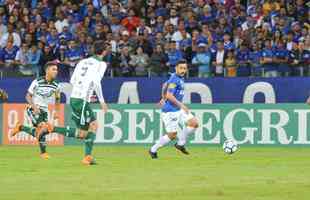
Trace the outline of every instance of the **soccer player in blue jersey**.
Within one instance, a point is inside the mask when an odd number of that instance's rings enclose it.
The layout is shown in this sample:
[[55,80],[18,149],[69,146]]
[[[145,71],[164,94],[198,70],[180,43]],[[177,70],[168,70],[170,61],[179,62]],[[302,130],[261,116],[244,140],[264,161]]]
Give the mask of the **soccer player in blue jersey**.
[[164,85],[163,92],[163,96],[164,100],[162,108],[162,117],[165,127],[167,134],[163,136],[153,145],[149,151],[150,156],[154,159],[158,158],[157,153],[158,149],[169,143],[170,141],[175,140],[177,136],[177,130],[180,123],[183,127],[182,132],[178,136],[178,141],[175,145],[175,148],[185,154],[189,154],[185,147],[186,142],[187,138],[190,134],[194,133],[198,126],[198,122],[196,118],[191,114],[189,110],[182,102],[184,94],[184,77],[188,69],[186,60],[181,59],[177,64],[175,68],[175,73],[173,73],[168,81]]

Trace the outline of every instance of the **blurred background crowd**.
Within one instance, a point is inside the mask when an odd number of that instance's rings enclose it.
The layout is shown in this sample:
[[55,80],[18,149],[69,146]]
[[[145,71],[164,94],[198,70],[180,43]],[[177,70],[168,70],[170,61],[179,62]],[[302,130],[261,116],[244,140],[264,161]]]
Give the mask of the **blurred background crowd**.
[[188,61],[190,70],[189,76],[200,77],[224,76],[228,77],[245,76],[262,76],[266,77],[287,76],[310,76],[310,22],[309,2],[304,0],[132,0],[0,0],[0,68],[1,76],[38,76],[44,73],[43,65],[48,61],[55,60],[59,62],[60,77],[69,78],[78,60],[93,55],[93,43],[97,40],[103,40],[110,43],[109,52],[105,59],[108,64],[108,76],[114,77],[119,76],[127,77],[138,76],[150,77],[159,76],[167,76],[169,72],[173,72],[174,67],[178,60],[183,59]]

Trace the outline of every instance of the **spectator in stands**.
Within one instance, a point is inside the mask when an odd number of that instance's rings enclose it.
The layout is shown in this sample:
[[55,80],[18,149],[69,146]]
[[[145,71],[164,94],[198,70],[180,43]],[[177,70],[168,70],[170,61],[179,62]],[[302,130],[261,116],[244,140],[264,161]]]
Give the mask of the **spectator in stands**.
[[58,46],[60,41],[59,38],[59,34],[58,36],[57,30],[56,28],[52,28],[52,29],[49,33],[46,38],[47,45],[52,46],[53,48]]
[[113,33],[120,32],[122,27],[121,23],[120,25],[120,21],[119,18],[116,16],[111,16],[111,19],[110,26]]
[[152,29],[148,26],[146,24],[145,19],[141,19],[140,24],[137,28],[137,32],[139,33],[140,32],[145,32],[145,29],[149,35],[152,31]]
[[130,36],[129,32],[126,30],[124,31],[123,31],[121,35],[121,39],[118,43],[118,44],[120,47],[124,47],[125,46],[129,48],[129,52],[132,53],[134,51],[135,43],[134,39],[129,40]]
[[227,55],[225,58],[224,62],[224,66],[226,70],[226,76],[229,77],[236,77],[237,73],[237,63],[234,50],[228,50]]
[[43,22],[42,22],[40,26],[37,28],[36,35],[36,40],[44,41],[45,43],[46,39],[46,38],[49,32],[48,33],[48,28],[47,23]]
[[135,54],[131,56],[129,64],[133,67],[135,71],[135,75],[138,76],[147,76],[148,72],[147,71],[147,67],[149,63],[149,58],[147,54],[143,52],[143,48],[142,47],[138,47],[136,50],[136,54]]
[[291,74],[293,76],[303,76],[304,72],[304,71],[303,67],[300,66],[301,56],[299,49],[298,42],[293,42],[292,48],[290,52],[289,53],[289,59]]
[[252,49],[249,53],[249,58],[251,73],[254,76],[262,76],[261,56],[262,55],[261,48],[260,44],[257,42],[252,45]]
[[185,27],[185,23],[184,20],[179,20],[178,23],[178,31],[177,31],[173,34],[171,39],[176,42],[177,48],[179,48],[179,42],[184,39],[189,38],[191,38],[190,34],[186,31]]
[[99,25],[98,23],[94,29],[95,30],[92,34],[92,38],[95,40],[103,40],[105,39],[105,35],[103,31],[103,25],[100,23]]
[[164,37],[167,41],[171,41],[172,39],[172,37],[174,33],[174,26],[168,21],[166,21],[164,27],[163,34],[164,32]]
[[33,35],[29,34],[31,33],[26,33],[24,38],[24,42],[29,46],[32,46],[30,45],[34,44],[34,40]]
[[82,49],[78,46],[74,40],[71,40],[69,43],[68,48],[65,52],[65,63],[71,67],[70,69],[70,73],[73,72],[74,69],[79,60],[80,60],[84,57],[84,53]]
[[[262,1],[256,0],[243,1],[239,0],[222,0],[218,1],[204,0],[184,1],[178,0],[174,1],[170,0],[132,1],[86,0],[62,1],[56,0],[50,1],[46,0],[21,1],[7,0],[0,9],[0,46],[4,49],[9,38],[13,38],[13,46],[19,47],[22,42],[31,45],[36,44],[38,49],[44,50],[44,45],[50,46],[53,53],[62,60],[67,47],[64,43],[73,40],[77,41],[77,45],[86,57],[93,54],[93,40],[105,40],[111,42],[113,55],[110,59],[119,60],[120,51],[125,46],[129,48],[129,56],[136,54],[135,50],[138,46],[142,46],[145,53],[150,56],[158,44],[162,45],[167,53],[170,40],[177,41],[176,48],[182,53],[182,57],[190,62],[197,51],[198,44],[203,43],[207,44],[215,61],[216,54],[221,55],[217,50],[217,41],[224,40],[225,51],[233,49],[236,54],[238,63],[242,65],[244,56],[241,44],[245,42],[251,59],[257,60],[259,53],[254,50],[256,43],[260,48],[262,41],[271,40],[271,51],[277,52],[277,45],[280,41],[284,41],[284,47],[290,52],[293,48],[293,43],[305,43],[304,49],[309,51],[309,14],[306,1],[302,0],[293,1],[267,0]],[[270,71],[272,65],[276,69],[277,56],[273,55],[274,63],[264,63],[263,67]],[[256,63],[250,69],[260,70],[260,64]],[[112,61],[110,67],[117,69],[117,62]],[[245,69],[239,66],[237,75],[249,75],[249,73],[243,73],[239,74],[239,70]],[[268,61],[264,48],[262,60]],[[268,77],[275,74],[272,72],[267,72]]]
[[197,53],[192,60],[192,63],[193,65],[198,67],[198,77],[205,78],[210,77],[211,75],[211,71],[210,67],[211,63],[211,55],[207,48],[207,45],[204,43],[199,43],[198,45],[198,49]]
[[168,58],[164,51],[164,50],[161,44],[157,44],[155,49],[150,58],[150,64],[151,72],[151,76],[167,76],[168,72],[168,68],[167,68],[166,64],[168,60]]
[[300,62],[300,66],[304,69],[305,69],[307,75],[310,76],[310,51],[306,49],[305,48],[305,43],[303,42],[299,42],[299,48]]
[[39,63],[41,55],[41,52],[36,45],[32,45],[30,49],[28,50],[27,57],[27,64],[25,65],[30,65],[32,69],[33,74],[37,77],[39,77],[39,69],[40,71],[39,67]]
[[1,38],[0,39],[0,45],[1,47],[5,47],[7,44],[9,38],[12,37],[13,39],[13,46],[20,47],[21,43],[21,39],[19,34],[14,31],[14,25],[12,24],[8,24],[7,27],[7,32],[3,34]]
[[120,65],[119,63],[120,69],[120,73],[122,76],[129,77],[134,75],[134,69],[130,64],[130,60],[129,47],[125,46],[121,49],[120,61]]
[[22,45],[20,49],[18,50],[15,58],[15,62],[18,67],[20,72],[25,75],[32,75],[32,69],[31,67],[27,65],[28,61],[27,58],[28,60],[27,56],[29,48],[27,44],[26,43],[22,43]]
[[237,75],[240,76],[250,76],[251,74],[251,72],[249,66],[249,50],[246,43],[244,42],[242,42],[238,51],[237,50],[236,58],[237,62],[236,66],[238,66],[237,71]]
[[141,22],[140,23],[140,18],[136,16],[135,10],[133,9],[129,9],[128,12],[128,17],[124,18],[121,23],[129,32],[130,33],[139,26]]
[[13,45],[13,39],[11,35],[8,40],[5,48],[3,48],[3,50],[1,54],[2,60],[7,71],[14,71],[15,67],[15,59],[17,52],[19,48]]
[[149,40],[149,37],[148,30],[146,29],[142,30],[141,29],[139,33],[138,31],[138,35],[137,40],[135,46],[135,48],[140,47],[144,48],[143,49],[143,52],[148,53],[146,54],[151,55],[153,51],[152,46]]
[[83,51],[86,52],[87,55],[93,55],[94,49],[93,50],[93,45],[92,45],[94,40],[93,39],[91,36],[87,36],[86,41],[85,49],[87,49]]
[[3,18],[1,16],[0,19],[0,37],[1,39],[3,35],[7,33],[7,26],[4,22]]
[[170,11],[170,15],[169,20],[172,25],[176,27],[178,25],[179,17],[177,13],[178,13],[176,8],[172,8]]
[[266,77],[277,77],[278,74],[277,71],[274,61],[274,56],[275,58],[274,52],[272,48],[272,45],[270,40],[266,40],[264,43],[264,49],[262,50],[261,61],[262,66]]
[[293,34],[294,33],[290,32],[286,35],[286,42],[285,40],[286,44],[286,49],[289,51],[291,51],[293,47],[293,42],[294,44],[293,39]]
[[207,24],[203,24],[202,26],[202,30],[201,34],[199,38],[200,39],[199,42],[202,42],[208,44],[209,46],[212,45],[213,39],[211,31],[209,30],[209,26]]
[[215,68],[215,76],[223,76],[224,74],[224,63],[226,56],[226,52],[224,48],[224,44],[223,41],[218,41],[217,44],[217,49],[212,63]]
[[202,11],[204,12],[200,15],[200,21],[205,24],[212,24],[212,23],[215,19],[213,14],[212,13],[212,9],[210,5],[206,4],[203,4],[206,6],[204,6]]
[[69,31],[69,27],[66,25],[65,25],[62,30],[62,31],[59,35],[58,34],[59,38],[63,38],[65,41],[69,41],[74,39],[74,38],[73,34]]
[[235,49],[235,45],[234,44],[231,40],[231,36],[227,33],[225,33],[223,37],[224,43],[224,49],[227,50],[233,50]]
[[167,51],[168,59],[167,65],[169,68],[169,72],[174,72],[174,69],[176,65],[179,60],[184,59],[183,54],[180,50],[177,49],[176,41],[172,41],[174,40],[170,41],[169,46],[168,53]]
[[283,41],[281,40],[277,42],[276,45],[274,52],[274,62],[277,66],[278,72],[283,76],[287,76],[290,74],[290,70],[288,62],[289,55],[289,51],[287,50]]

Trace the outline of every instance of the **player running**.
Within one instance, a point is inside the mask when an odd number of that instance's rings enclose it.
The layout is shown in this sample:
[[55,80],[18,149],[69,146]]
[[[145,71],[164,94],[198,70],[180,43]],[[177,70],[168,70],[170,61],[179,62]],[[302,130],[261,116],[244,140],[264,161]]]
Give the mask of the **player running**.
[[[163,88],[162,97],[164,101],[162,108],[162,117],[165,127],[167,134],[163,136],[153,145],[149,151],[150,156],[154,159],[158,158],[157,152],[159,148],[160,148],[167,144],[172,140],[176,139],[179,124],[183,125],[182,131],[178,137],[178,142],[173,146],[180,151],[185,154],[189,154],[185,147],[188,135],[193,134],[198,127],[198,122],[196,118],[191,114],[189,110],[182,102],[184,94],[184,77],[188,69],[187,64],[185,60],[180,60],[177,64],[175,73],[171,75],[170,79],[165,83]],[[160,101],[163,102],[163,100]]]
[[[29,105],[27,106],[26,111],[27,115],[31,120],[32,126],[26,126],[18,122],[13,130],[12,135],[13,136],[22,131],[25,132],[38,139],[39,143],[40,151],[40,155],[43,159],[47,159],[50,157],[46,151],[46,131],[40,130],[43,126],[48,120],[48,104],[54,101],[56,102],[56,109],[57,113],[59,112],[60,100],[60,94],[59,85],[56,79],[58,71],[57,64],[52,62],[48,62],[45,66],[46,73],[45,77],[41,77],[33,80],[30,86],[26,95],[26,100]],[[55,115],[55,119],[58,117]],[[41,134],[37,133],[41,132]]]
[[89,165],[97,164],[92,156],[92,152],[93,146],[97,131],[98,125],[95,114],[90,105],[91,98],[94,92],[95,92],[100,102],[102,110],[105,112],[107,111],[107,106],[104,100],[102,92],[101,81],[107,68],[107,64],[101,59],[107,54],[104,41],[97,41],[94,45],[95,51],[95,55],[91,57],[81,60],[77,65],[73,73],[70,81],[73,87],[72,92],[70,98],[70,104],[72,111],[72,120],[76,123],[77,128],[68,127],[54,127],[49,123],[45,128],[50,132],[55,132],[63,135],[67,137],[82,139],[84,139],[85,145],[85,156],[81,163]]

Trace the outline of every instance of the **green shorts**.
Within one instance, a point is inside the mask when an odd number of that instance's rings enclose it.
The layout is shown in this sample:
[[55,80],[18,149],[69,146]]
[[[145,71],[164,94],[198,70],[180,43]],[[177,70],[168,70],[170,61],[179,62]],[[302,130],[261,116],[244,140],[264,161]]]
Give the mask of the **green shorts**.
[[48,120],[48,113],[45,111],[41,109],[40,108],[40,113],[38,114],[34,114],[33,109],[31,106],[28,106],[26,110],[27,112],[28,117],[30,118],[33,126],[36,127],[42,122],[47,122]]
[[94,121],[96,120],[96,118],[95,114],[91,108],[90,105],[90,103],[85,101],[81,99],[75,98],[70,98],[70,104],[72,111],[72,119],[75,123],[78,129],[87,130],[89,129],[89,124]]

